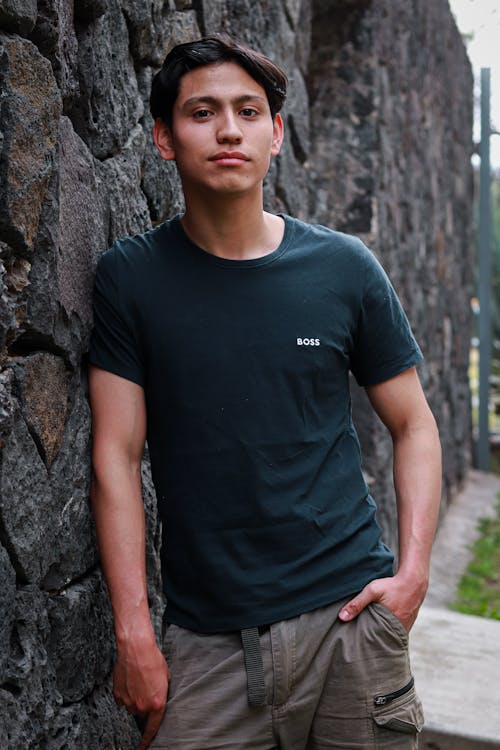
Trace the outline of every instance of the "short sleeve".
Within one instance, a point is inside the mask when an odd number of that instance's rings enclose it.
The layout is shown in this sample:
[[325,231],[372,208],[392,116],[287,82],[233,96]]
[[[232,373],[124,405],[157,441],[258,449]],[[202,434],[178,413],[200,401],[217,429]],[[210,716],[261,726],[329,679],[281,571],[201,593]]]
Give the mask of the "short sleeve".
[[359,385],[364,386],[372,385],[390,379],[420,362],[423,356],[412,332],[409,322],[395,291],[384,270],[370,251],[365,248],[364,263],[362,279],[360,307],[351,355],[351,369]]
[[131,321],[127,319],[122,310],[120,292],[124,292],[122,281],[118,277],[115,248],[112,248],[102,255],[98,263],[94,287],[93,303],[94,325],[91,337],[89,358],[91,363],[98,367],[132,381],[144,387],[144,370],[140,348]]

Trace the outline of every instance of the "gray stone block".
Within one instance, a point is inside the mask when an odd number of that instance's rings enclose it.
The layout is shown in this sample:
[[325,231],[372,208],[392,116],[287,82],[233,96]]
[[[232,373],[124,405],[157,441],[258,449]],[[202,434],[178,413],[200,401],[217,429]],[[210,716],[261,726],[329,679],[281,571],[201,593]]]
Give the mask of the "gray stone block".
[[47,655],[54,669],[56,686],[65,704],[78,702],[92,693],[95,685],[104,682],[112,667],[113,651],[112,646],[114,642],[112,618],[108,592],[100,572],[96,572],[58,592],[51,595],[48,600],[48,615],[50,627],[50,635],[47,642]]
[[70,379],[70,374],[61,358],[49,353],[39,352],[23,359],[23,365],[16,368],[21,395],[22,409],[28,428],[38,447],[41,455],[48,467],[50,467],[61,446],[67,414]]
[[146,454],[141,467],[142,493],[146,516],[146,563],[148,598],[153,625],[158,641],[161,642],[162,630],[162,617],[166,602],[162,592],[161,579],[161,567],[159,553],[161,542],[161,524],[157,510],[157,502],[151,475],[149,460]]
[[76,315],[87,332],[92,322],[91,300],[92,294],[93,274],[98,256],[105,248],[108,216],[108,197],[99,178],[101,164],[96,163],[89,150],[75,132],[67,118],[61,119],[60,139],[59,240],[55,255],[59,295],[58,299],[68,317]]
[[304,198],[308,192],[308,176],[301,163],[296,161],[290,131],[283,142],[280,154],[275,160],[275,171],[274,188],[277,197],[286,213],[294,215],[301,219],[306,219],[307,213],[307,202]]
[[102,750],[137,750],[140,736],[134,721],[123,709],[118,709],[114,703],[110,685],[98,686],[95,691],[83,701],[67,706],[56,706],[41,747],[45,750]]
[[69,118],[61,117],[57,157],[58,173],[51,181],[41,214],[34,258],[30,274],[30,285],[26,316],[23,327],[18,333],[22,334],[22,351],[42,348],[64,354],[73,366],[79,366],[82,353],[87,350],[92,318],[92,290],[94,269],[99,255],[108,245],[109,220],[109,199],[106,186],[99,177],[101,165],[95,160],[87,146],[74,131]]
[[[12,429],[3,451],[0,484],[0,518],[5,534],[4,541],[22,581],[40,583],[45,589],[59,589],[97,564],[97,553],[89,500],[90,486],[90,419],[88,403],[78,381],[73,383],[72,401],[62,435],[61,424],[50,424],[50,410],[46,416],[41,409],[42,423],[32,422],[38,418],[36,407],[25,401],[15,411]],[[18,389],[23,398],[29,389],[28,384],[33,359],[38,366],[52,356],[41,354],[17,363],[14,369]],[[43,375],[48,390],[64,387],[58,382],[59,370],[55,370],[57,377],[51,382]],[[22,410],[26,409],[33,425],[31,434]],[[52,460],[49,475],[45,461],[49,449]],[[67,374],[63,373],[63,382],[67,384]],[[60,445],[56,456],[54,452],[55,445]]]
[[285,118],[286,126],[293,150],[294,161],[302,165],[307,160],[310,149],[310,130],[308,94],[305,82],[302,73],[298,67],[288,73],[289,82],[289,86],[287,98],[283,114]]
[[0,0],[0,27],[8,31],[24,35],[28,34],[34,27],[37,15],[37,0]]
[[16,597],[14,622],[12,630],[9,659],[4,680],[0,688],[0,739],[3,747],[9,750],[25,750],[29,747],[45,747],[45,738],[56,708],[60,703],[61,699],[55,687],[54,671],[47,657],[46,642],[49,632],[49,626],[46,608],[46,596],[41,593],[36,586],[26,586],[19,590]]
[[34,44],[26,40],[0,34],[0,86],[4,92],[0,105],[0,119],[3,137],[3,145],[0,155],[0,181],[3,185],[0,200],[0,227],[5,241],[25,252],[32,250],[36,236],[41,209],[46,196],[54,160],[61,107],[61,98],[49,62],[41,56]]
[[181,13],[177,11],[173,2],[164,2],[164,0],[149,0],[145,2],[138,0],[125,0],[122,4],[123,11],[127,19],[131,42],[132,53],[135,60],[156,67],[160,67],[165,56],[175,44],[193,40],[200,37],[195,10],[183,9]]
[[56,590],[68,585],[72,580],[77,579],[96,566],[98,561],[94,527],[90,505],[90,488],[91,476],[90,453],[90,410],[86,395],[85,383],[76,376],[71,385],[69,414],[60,450],[50,469],[51,490],[53,499],[52,523],[56,531],[56,537],[53,543],[55,552],[53,560],[45,573],[42,583],[43,589]]
[[42,55],[50,61],[63,101],[69,103],[78,91],[77,68],[77,40],[74,28],[74,6],[78,7],[79,2],[74,3],[67,0],[38,0],[38,7],[36,24],[30,35],[30,39],[36,44]]
[[85,720],[86,716],[80,703],[76,703],[68,706],[57,705],[54,710],[50,723],[46,728],[45,736],[43,742],[43,747],[47,750],[86,750],[90,747],[86,742],[86,731]]
[[146,198],[141,189],[142,161],[145,145],[145,135],[141,126],[137,125],[132,131],[127,142],[118,156],[106,160],[100,167],[99,173],[102,189],[106,192],[109,202],[109,233],[108,240],[110,244],[118,238],[135,234],[146,230],[152,225]]
[[45,465],[19,409],[16,409],[12,430],[6,441],[2,457],[2,471],[0,481],[0,521],[5,533],[4,543],[8,548],[17,572],[24,582],[39,582],[54,560],[54,543],[55,539],[53,499]]
[[75,19],[79,22],[86,23],[91,22],[105,14],[108,9],[109,4],[108,0],[78,0],[74,6],[74,11]]
[[110,0],[106,13],[79,30],[77,35],[78,41],[78,60],[79,92],[67,110],[76,131],[89,147],[96,158],[103,160],[118,154],[127,141],[130,133],[143,113],[142,102],[138,93],[134,66],[129,47],[129,36],[126,22],[118,0]]
[[10,332],[16,328],[15,313],[14,314],[15,306],[5,282],[6,274],[6,270],[3,261],[0,259],[0,351],[4,349]]
[[12,429],[13,413],[13,408],[11,390],[12,374],[9,370],[5,372],[0,373],[0,451],[4,447],[6,439]]
[[82,750],[90,748],[107,748],[111,750],[115,748],[123,748],[129,750],[134,750],[138,747],[140,735],[134,720],[123,707],[118,708],[113,697],[110,685],[97,686],[93,693],[86,698],[82,706],[82,725],[85,729],[84,735],[86,744],[82,744]]
[[180,181],[175,163],[171,161],[164,161],[157,150],[152,136],[153,120],[149,112],[149,96],[151,88],[152,74],[152,69],[148,67],[138,70],[138,86],[144,101],[145,114],[142,121],[145,137],[141,187],[146,198],[152,222],[159,222],[183,211],[184,205]]
[[0,686],[4,680],[5,668],[8,660],[10,649],[10,641],[11,631],[14,615],[14,607],[16,592],[16,579],[15,572],[10,561],[8,553],[0,542],[0,580],[2,584],[0,588]]

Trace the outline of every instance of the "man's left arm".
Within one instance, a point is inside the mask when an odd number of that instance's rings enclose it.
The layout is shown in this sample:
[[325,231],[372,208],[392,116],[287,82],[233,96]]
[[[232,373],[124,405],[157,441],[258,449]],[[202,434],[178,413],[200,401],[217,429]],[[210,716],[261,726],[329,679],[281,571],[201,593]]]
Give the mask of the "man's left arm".
[[394,453],[394,479],[397,503],[399,546],[399,567],[394,577],[373,580],[343,608],[339,616],[341,620],[348,621],[354,618],[372,601],[377,601],[390,609],[402,622],[408,631],[412,627],[424,598],[428,586],[430,555],[437,524],[441,492],[441,450],[437,426],[421,387],[415,368],[411,368],[389,380],[366,388],[370,400],[376,412],[387,427],[392,437]]

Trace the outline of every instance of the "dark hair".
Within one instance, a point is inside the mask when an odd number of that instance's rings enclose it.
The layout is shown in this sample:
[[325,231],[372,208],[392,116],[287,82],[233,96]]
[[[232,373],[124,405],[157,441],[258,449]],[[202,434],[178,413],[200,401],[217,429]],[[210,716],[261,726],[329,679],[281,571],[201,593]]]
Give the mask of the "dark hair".
[[150,100],[150,110],[154,119],[160,118],[171,128],[173,107],[178,95],[180,82],[183,75],[196,68],[216,63],[231,62],[238,64],[258,83],[263,87],[266,93],[272,117],[280,110],[286,98],[287,78],[284,72],[268,58],[264,55],[243,45],[228,35],[216,35],[177,45],[167,54],[162,67],[153,78]]

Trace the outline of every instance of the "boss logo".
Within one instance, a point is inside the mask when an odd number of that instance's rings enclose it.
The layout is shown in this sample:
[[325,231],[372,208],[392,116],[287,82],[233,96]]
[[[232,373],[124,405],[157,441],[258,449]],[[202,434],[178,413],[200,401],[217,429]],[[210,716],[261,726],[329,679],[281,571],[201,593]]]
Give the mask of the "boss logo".
[[318,338],[297,338],[296,341],[298,346],[320,346],[320,339]]

